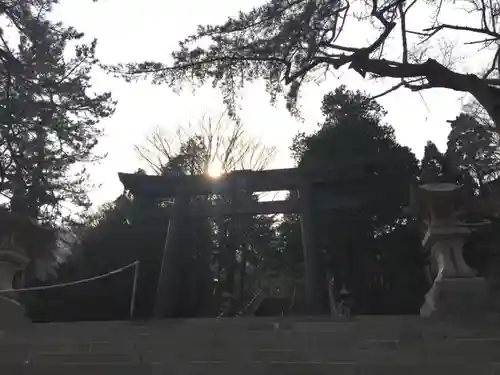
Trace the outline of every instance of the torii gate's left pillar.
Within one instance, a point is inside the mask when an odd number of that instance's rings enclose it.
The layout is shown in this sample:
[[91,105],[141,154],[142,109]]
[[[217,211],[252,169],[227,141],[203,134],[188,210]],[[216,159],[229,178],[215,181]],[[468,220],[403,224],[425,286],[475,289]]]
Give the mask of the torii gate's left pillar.
[[182,251],[180,244],[182,234],[181,230],[188,211],[189,201],[189,196],[179,189],[179,193],[175,196],[174,207],[169,220],[166,238],[161,263],[160,273],[158,279],[157,289],[154,310],[154,317],[157,319],[172,317],[176,315],[179,302],[179,292],[181,289],[182,276],[180,273],[179,265],[181,261]]

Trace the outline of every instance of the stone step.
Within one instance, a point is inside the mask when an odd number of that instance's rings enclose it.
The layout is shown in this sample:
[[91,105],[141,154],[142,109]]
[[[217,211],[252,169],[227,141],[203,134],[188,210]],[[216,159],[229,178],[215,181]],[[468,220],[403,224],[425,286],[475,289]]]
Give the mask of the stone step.
[[455,347],[471,348],[481,346],[493,346],[500,347],[500,335],[495,337],[447,337],[441,336],[429,337],[423,337],[417,334],[403,334],[397,339],[387,339],[367,336],[358,338],[353,336],[328,333],[301,334],[294,332],[256,332],[227,334],[215,333],[200,335],[155,335],[134,335],[124,332],[119,336],[103,338],[70,336],[66,337],[16,337],[0,339],[0,351],[12,348],[26,348],[26,350],[36,350],[40,348],[44,348],[49,351],[57,351],[65,349],[69,351],[89,351],[89,352],[113,349],[125,351],[148,348],[154,346],[170,349],[216,347],[229,348],[234,346],[243,347],[261,347],[271,349],[276,348],[325,347],[362,348],[375,347],[416,346],[420,345],[433,346],[453,345]]
[[154,331],[136,332],[125,329],[115,332],[102,333],[97,329],[90,330],[85,334],[79,334],[69,331],[62,334],[54,334],[50,332],[31,335],[26,334],[0,338],[0,342],[4,341],[17,342],[54,342],[67,343],[80,342],[84,343],[97,342],[120,342],[124,341],[131,342],[166,342],[183,343],[188,337],[190,343],[205,343],[209,341],[215,341],[230,340],[236,338],[241,342],[256,343],[263,341],[278,341],[287,339],[313,342],[330,341],[335,340],[339,342],[353,342],[369,340],[430,341],[456,338],[459,339],[485,339],[496,340],[500,339],[500,332],[493,330],[481,332],[466,330],[451,332],[435,331],[433,332],[402,328],[399,332],[391,334],[374,332],[326,331],[311,332],[296,330],[283,331],[279,330],[235,332],[215,331],[206,331],[186,332],[182,330],[174,331]]
[[236,345],[229,347],[210,346],[191,348],[187,347],[182,348],[154,346],[148,349],[128,351],[112,350],[97,352],[60,350],[56,352],[50,352],[42,349],[30,351],[8,347],[1,351],[0,364],[18,364],[27,362],[41,364],[72,363],[114,363],[131,362],[148,363],[195,362],[222,362],[231,360],[240,363],[269,362],[277,361],[286,362],[294,361],[313,362],[341,362],[345,361],[361,363],[414,362],[434,364],[441,363],[488,363],[500,361],[500,352],[496,345],[462,346],[452,343],[448,345],[391,346],[345,347],[328,346],[312,348],[298,345],[292,349],[271,349],[255,347],[244,347]]
[[367,337],[361,338],[325,333],[302,335],[291,332],[257,334],[253,333],[228,335],[224,334],[200,335],[194,337],[182,335],[168,336],[146,335],[140,336],[126,335],[102,339],[71,337],[61,338],[45,337],[0,339],[0,352],[13,348],[32,350],[44,348],[48,351],[58,351],[65,350],[69,351],[96,352],[111,350],[127,351],[155,347],[165,348],[169,350],[188,348],[203,348],[207,347],[230,348],[235,346],[248,348],[259,347],[270,349],[276,348],[289,349],[305,347],[314,348],[330,347],[353,348],[386,348],[424,346],[433,347],[452,346],[458,349],[462,348],[467,349],[477,347],[500,347],[500,336],[494,337],[462,337],[458,338],[436,337],[403,336],[399,339],[383,339]]
[[[0,365],[0,373],[11,375],[97,375],[154,375],[153,366],[144,364],[139,364],[121,363],[119,364],[85,364],[63,365],[59,364],[15,365]],[[159,371],[158,375],[162,373]]]
[[239,375],[252,374],[309,374],[313,375],[332,374],[439,374],[500,374],[500,325],[487,320],[464,323],[439,322],[410,317],[362,317],[343,322],[327,321],[281,320],[262,318],[217,320],[213,319],[196,319],[185,321],[152,322],[147,324],[131,324],[127,322],[70,323],[35,325],[27,330],[0,335],[0,374],[93,374],[158,374],[221,375],[238,371]]
[[346,362],[342,363],[282,362],[245,364],[229,363],[191,363],[178,366],[174,365],[144,364],[127,363],[117,364],[97,364],[83,363],[62,365],[38,364],[0,367],[0,372],[11,375],[38,375],[42,374],[61,375],[156,375],[165,374],[188,375],[223,375],[227,374],[252,375],[256,374],[273,375],[302,375],[306,374],[317,375],[381,375],[398,375],[402,374],[409,375],[441,375],[445,374],[462,375],[500,375],[500,367],[496,364],[421,364],[416,362],[410,363],[360,364]]
[[500,324],[484,324],[480,322],[470,326],[436,322],[414,319],[403,319],[399,318],[393,321],[376,317],[372,319],[362,319],[344,322],[318,321],[307,322],[297,321],[286,321],[278,322],[264,318],[249,320],[241,317],[242,323],[236,320],[196,319],[181,322],[177,321],[165,323],[153,323],[146,325],[134,325],[126,322],[105,324],[101,322],[95,323],[75,323],[45,324],[37,325],[32,333],[18,334],[16,336],[42,336],[63,337],[72,336],[101,338],[124,334],[131,335],[170,336],[179,334],[184,335],[202,336],[210,333],[227,334],[235,334],[240,331],[245,332],[292,331],[302,335],[326,333],[356,337],[365,337],[369,336],[389,339],[398,338],[403,334],[419,334],[423,336],[464,336],[469,337],[500,336]]
[[122,363],[131,364],[150,364],[150,361],[145,361],[141,360],[140,356],[134,354],[128,353],[102,354],[94,353],[59,353],[41,352],[33,355],[26,361],[24,363],[35,365],[66,364],[124,364]]

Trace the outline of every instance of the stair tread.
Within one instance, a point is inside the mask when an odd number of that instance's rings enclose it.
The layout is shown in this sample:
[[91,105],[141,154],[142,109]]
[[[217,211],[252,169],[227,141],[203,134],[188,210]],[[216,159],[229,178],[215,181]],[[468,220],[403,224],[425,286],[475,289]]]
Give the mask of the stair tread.
[[[237,371],[242,375],[259,373],[268,374],[336,374],[423,374],[430,375],[447,373],[483,375],[500,374],[500,325],[491,321],[466,323],[429,321],[414,317],[364,317],[341,321],[262,318],[242,318],[233,319],[208,319],[178,320],[135,325],[125,322],[102,322],[34,324],[33,329],[15,333],[10,332],[0,336],[0,373],[30,375],[46,373],[52,368],[54,375],[70,373],[74,375],[87,374],[98,375],[115,373],[126,374],[158,374],[169,373],[191,375],[223,374]],[[84,367],[87,371],[80,371],[78,366]]]

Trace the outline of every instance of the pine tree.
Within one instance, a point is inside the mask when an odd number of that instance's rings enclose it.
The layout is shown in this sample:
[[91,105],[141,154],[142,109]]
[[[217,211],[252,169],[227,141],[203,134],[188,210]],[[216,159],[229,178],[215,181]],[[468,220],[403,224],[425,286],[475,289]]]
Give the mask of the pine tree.
[[82,43],[84,35],[73,28],[49,21],[48,17],[58,0],[36,1],[18,1],[0,3],[0,14],[6,26],[0,28],[0,83],[1,87],[0,108],[0,162],[1,194],[6,197],[12,210],[46,222],[67,217],[72,208],[89,206],[86,164],[100,159],[92,152],[102,131],[98,125],[99,120],[109,117],[113,113],[114,105],[110,93],[95,94],[91,92],[91,71],[98,63],[95,53],[96,39],[88,43]]

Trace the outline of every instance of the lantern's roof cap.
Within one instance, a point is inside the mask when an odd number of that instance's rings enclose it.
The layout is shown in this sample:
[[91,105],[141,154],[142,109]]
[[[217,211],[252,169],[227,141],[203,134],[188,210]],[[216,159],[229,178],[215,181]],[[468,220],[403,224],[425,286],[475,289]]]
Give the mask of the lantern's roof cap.
[[419,186],[420,189],[429,192],[438,192],[449,193],[456,192],[460,191],[463,187],[463,185],[456,184],[452,183],[427,183],[429,184],[424,184]]
[[428,209],[425,208],[431,201],[439,202],[443,201],[450,202],[454,202],[459,205],[462,205],[466,199],[466,191],[463,185],[452,183],[441,182],[443,183],[431,183],[419,185],[411,185],[410,192],[410,205],[404,209],[406,213],[410,213],[418,216]]
[[21,230],[30,232],[41,233],[48,233],[52,234],[55,230],[54,228],[43,226],[36,221],[32,218],[16,213],[11,212],[4,208],[0,208],[0,231],[5,230]]
[[15,235],[16,242],[23,250],[21,251],[31,259],[36,259],[47,256],[53,252],[57,234],[57,230],[51,227],[43,226],[33,219],[21,214],[11,212],[3,208],[0,208],[0,237],[11,235]]
[[445,200],[449,202],[453,201],[457,203],[463,201],[466,193],[463,185],[452,183],[428,183],[430,184],[419,185],[416,193],[416,197],[419,205],[426,205],[430,201],[434,201]]

